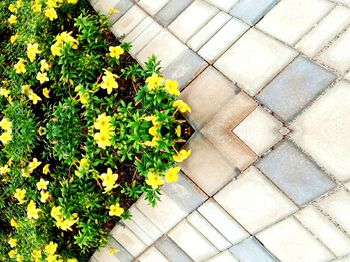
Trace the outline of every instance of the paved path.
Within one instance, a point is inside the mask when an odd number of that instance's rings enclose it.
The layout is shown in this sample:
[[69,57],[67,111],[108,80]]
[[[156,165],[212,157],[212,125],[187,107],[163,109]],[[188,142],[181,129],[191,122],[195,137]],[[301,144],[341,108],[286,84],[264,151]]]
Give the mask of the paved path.
[[187,117],[197,132],[186,145],[193,150],[192,157],[181,166],[183,173],[178,184],[167,184],[162,189],[163,197],[157,208],[151,209],[142,198],[131,209],[134,219],[114,227],[111,246],[120,249],[119,253],[110,256],[105,248],[93,256],[92,261],[138,261],[142,262],[183,261],[292,261],[318,262],[323,261],[350,261],[350,47],[350,0],[138,0],[90,0],[96,9],[106,13],[109,6],[119,9],[120,13],[111,17],[114,33],[133,44],[132,54],[141,64],[154,52],[162,61],[164,76],[179,80],[182,90],[181,98],[191,105],[193,113]]

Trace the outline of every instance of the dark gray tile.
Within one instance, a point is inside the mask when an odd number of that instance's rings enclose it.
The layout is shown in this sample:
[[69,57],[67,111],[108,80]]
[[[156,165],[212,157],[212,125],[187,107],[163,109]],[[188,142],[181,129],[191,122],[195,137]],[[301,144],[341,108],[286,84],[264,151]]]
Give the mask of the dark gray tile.
[[241,0],[231,9],[230,13],[231,15],[236,17],[251,25],[255,25],[274,5],[279,1],[277,0]]
[[179,16],[193,1],[194,0],[171,0],[156,14],[155,18],[164,26],[167,26]]
[[179,83],[179,89],[181,90],[201,72],[206,68],[208,64],[198,55],[190,49],[186,49],[169,65],[164,69],[163,74],[165,78],[172,79],[176,79]]
[[164,236],[155,243],[156,248],[170,261],[173,262],[191,262],[193,261],[181,248],[177,246],[175,242],[171,240],[168,236]]
[[235,258],[242,262],[274,262],[278,261],[278,260],[274,258],[258,240],[253,237],[251,237],[230,248],[229,251],[233,254]]
[[299,205],[303,205],[317,198],[335,187],[335,183],[312,161],[303,153],[290,141],[284,141],[270,153],[259,161],[256,166],[284,192]]
[[265,106],[269,108],[280,117],[286,121],[291,121],[311,102],[319,96],[330,84],[336,77],[336,76],[325,69],[303,57],[298,57],[268,85],[256,96]]

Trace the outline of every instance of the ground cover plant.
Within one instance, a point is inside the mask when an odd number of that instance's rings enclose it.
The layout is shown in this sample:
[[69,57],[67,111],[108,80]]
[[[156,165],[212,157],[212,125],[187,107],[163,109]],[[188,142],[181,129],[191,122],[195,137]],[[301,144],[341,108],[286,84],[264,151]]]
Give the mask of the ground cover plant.
[[[160,76],[160,64],[154,56],[149,59],[144,69],[135,63],[126,52],[132,47],[127,43],[119,43],[109,31],[108,16],[100,16],[93,12],[86,0],[2,0],[0,4],[0,213],[0,261],[86,261],[95,249],[106,244],[110,229],[119,218],[127,219],[133,216],[126,209],[143,194],[152,206],[160,199],[160,185],[177,181],[179,170],[177,163],[185,160],[192,152],[181,149],[190,132],[190,128],[180,113],[190,112],[191,108],[177,97],[179,93],[177,81],[167,80]],[[110,15],[118,11],[110,8]],[[118,251],[111,249],[111,253]]]

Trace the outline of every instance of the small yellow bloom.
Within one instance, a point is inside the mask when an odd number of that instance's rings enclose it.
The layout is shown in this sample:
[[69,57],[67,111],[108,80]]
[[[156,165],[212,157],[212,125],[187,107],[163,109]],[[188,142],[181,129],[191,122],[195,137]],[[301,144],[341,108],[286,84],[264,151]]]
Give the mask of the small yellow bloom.
[[42,210],[37,208],[36,207],[36,203],[32,200],[31,200],[27,207],[27,215],[28,219],[38,219],[39,217],[38,213]]
[[0,121],[0,127],[5,130],[10,131],[12,128],[12,122],[10,121],[5,117]]
[[22,88],[22,93],[23,93],[27,95],[29,95],[32,91],[33,93],[33,91],[30,86],[31,85],[23,85]]
[[105,132],[99,132],[94,134],[94,138],[96,141],[99,147],[103,149],[107,149],[105,148],[111,146],[112,143],[111,138],[111,133]]
[[31,62],[32,62],[36,59],[36,55],[41,53],[40,49],[39,51],[39,47],[38,43],[34,43],[34,44],[29,43],[27,46],[27,55],[30,61]]
[[42,83],[49,81],[49,77],[48,79],[46,71],[45,73],[40,72],[37,74],[37,78],[35,79],[39,80],[40,84],[44,84]]
[[19,254],[17,254],[16,257],[16,262],[22,262],[23,260],[21,255]]
[[51,241],[48,245],[45,246],[45,253],[49,255],[51,255],[55,254],[55,253],[57,250],[58,245],[55,243]]
[[67,0],[67,3],[71,4],[75,4],[79,1],[77,0]]
[[9,91],[8,89],[4,88],[0,88],[0,95],[6,97],[8,97],[10,92]]
[[120,55],[124,54],[124,49],[120,46],[111,46],[110,48],[109,46],[109,51],[110,51],[109,55],[113,58],[119,59],[120,57]]
[[50,90],[48,88],[44,88],[42,91],[42,92],[44,96],[44,97],[49,98],[50,98]]
[[109,247],[108,249],[108,253],[111,255],[119,252],[121,251],[112,247]]
[[50,173],[50,164],[47,164],[43,167],[42,171],[44,175],[45,174],[46,175]]
[[118,88],[118,82],[115,80],[119,77],[117,75],[105,69],[104,68],[105,73],[103,77],[102,76],[102,81],[101,85],[100,85],[102,89],[106,89],[107,90],[107,94],[111,94],[113,90]]
[[146,180],[146,184],[150,185],[154,189],[155,189],[164,184],[164,181],[162,177],[155,174],[154,172],[150,171],[149,170],[148,175]]
[[41,64],[40,71],[43,72],[48,71],[50,68],[50,66],[45,59],[44,59],[40,61],[40,66]]
[[75,258],[71,258],[66,260],[68,261],[66,262],[77,262],[79,261]]
[[175,130],[175,135],[176,133],[177,137],[181,137],[181,127],[182,126],[178,125]]
[[14,218],[11,218],[10,223],[11,226],[17,229],[19,226],[17,222]]
[[165,89],[168,93],[173,95],[178,96],[180,95],[180,92],[178,88],[178,81],[172,80],[166,80]]
[[50,48],[53,55],[54,56],[61,56],[62,54],[62,45],[58,42],[57,42],[50,47],[52,48]]
[[35,105],[39,102],[37,101],[42,101],[42,100],[38,95],[33,92],[31,92],[28,96],[28,97],[33,103]]
[[53,218],[57,220],[61,220],[63,217],[63,215],[61,211],[62,207],[60,206],[54,206],[51,211],[51,213],[50,213]]
[[31,175],[32,171],[30,170],[28,169],[30,168],[24,168],[23,170],[22,168],[22,173],[21,173],[23,177],[27,177],[27,178],[31,177]]
[[17,16],[13,15],[12,14],[8,20],[10,24],[14,24],[17,23]]
[[187,151],[184,149],[180,150],[176,155],[173,155],[173,159],[177,162],[182,162],[190,156],[192,151],[191,149]]
[[15,258],[15,257],[17,253],[15,250],[10,250],[12,251],[9,251],[8,255],[11,259]]
[[4,145],[11,141],[12,139],[12,133],[8,131],[4,132],[0,135],[0,140]]
[[50,193],[46,191],[41,191],[40,194],[41,197],[40,200],[42,203],[46,203],[46,202],[50,197]]
[[49,183],[49,181],[45,181],[45,180],[41,178],[39,182],[36,183],[38,184],[36,184],[39,191],[42,190],[47,190],[47,187]]
[[175,182],[179,181],[178,180],[179,175],[180,167],[176,166],[178,167],[175,167],[169,168],[165,174],[165,178],[167,183]]
[[17,10],[14,4],[10,4],[8,7],[8,10],[13,13],[17,11]]
[[109,15],[111,15],[116,14],[120,12],[116,9],[114,8],[110,8],[108,9]]
[[120,207],[119,203],[114,204],[116,205],[111,205],[109,208],[110,212],[109,210],[109,215],[112,216],[120,216],[124,213],[124,209],[121,207]]
[[29,163],[28,167],[31,172],[39,166],[40,166],[42,162],[40,160],[39,162],[37,158],[33,158],[32,162]]
[[42,8],[42,6],[39,1],[40,0],[35,0],[32,5],[32,8],[33,12],[41,12]]
[[190,112],[191,114],[192,110],[191,107],[186,103],[182,100],[177,100],[173,102],[173,106],[176,107],[177,107],[178,110],[183,113],[188,112]]
[[100,114],[94,124],[94,128],[98,129],[99,130],[108,130],[112,129],[112,127],[111,120],[112,120],[111,116],[107,116],[106,113],[102,113],[104,114]]
[[41,260],[42,254],[40,250],[35,250],[34,252],[33,250],[32,257],[34,258],[34,262],[40,262]]
[[57,12],[56,12],[55,8],[51,7],[52,8],[47,8],[44,13],[46,17],[48,17],[50,21],[52,21],[58,18]]
[[163,84],[164,80],[164,78],[155,73],[153,73],[152,76],[147,78],[146,81],[146,82],[148,86],[149,91],[153,91],[154,90]]
[[26,72],[25,63],[27,61],[23,60],[25,59],[19,58],[19,61],[15,64],[14,68],[15,68],[17,74],[25,73]]
[[18,34],[14,34],[16,35],[12,35],[10,38],[10,42],[13,44],[16,42],[19,36]]
[[113,173],[111,168],[108,168],[107,171],[107,173],[103,173],[100,177],[102,180],[103,181],[102,185],[103,185],[105,189],[105,193],[106,193],[112,190],[112,189],[117,187],[116,181],[118,180],[118,174],[114,173]]
[[17,240],[16,239],[10,238],[8,242],[8,244],[9,244],[11,248],[13,248],[17,246]]
[[4,165],[6,166],[0,167],[0,173],[1,175],[5,175],[9,173],[10,171],[10,169],[8,165]]

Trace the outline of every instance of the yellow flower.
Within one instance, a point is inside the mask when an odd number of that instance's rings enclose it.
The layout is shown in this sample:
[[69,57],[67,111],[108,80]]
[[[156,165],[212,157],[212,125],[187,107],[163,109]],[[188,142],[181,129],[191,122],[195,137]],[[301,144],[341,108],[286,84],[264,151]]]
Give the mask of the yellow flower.
[[35,79],[39,80],[40,84],[44,84],[42,83],[49,81],[49,77],[48,79],[46,71],[45,73],[40,72],[37,74],[37,78]]
[[28,178],[32,176],[31,175],[32,171],[27,168],[23,169],[22,170],[22,174],[21,172],[22,176],[23,176]]
[[15,250],[10,250],[12,251],[9,251],[8,255],[11,259],[15,258],[15,257],[17,253]]
[[6,97],[8,97],[10,92],[9,91],[8,89],[4,88],[0,88],[0,95]]
[[105,69],[104,68],[105,73],[103,77],[102,78],[101,88],[107,90],[107,94],[111,94],[113,90],[118,88],[118,83],[116,80],[117,77],[118,79],[118,76],[109,71]]
[[40,4],[39,0],[35,0],[32,5],[32,8],[33,12],[41,12],[42,8],[41,4]]
[[57,220],[61,220],[63,217],[63,215],[61,211],[62,207],[60,206],[54,206],[51,211],[51,213],[50,213],[53,218]]
[[18,34],[14,34],[16,35],[12,35],[10,38],[10,42],[13,44],[16,42],[19,36]]
[[81,92],[77,93],[79,94],[79,101],[83,104],[87,104],[89,101],[89,96],[86,92],[85,94]]
[[111,134],[107,132],[99,132],[94,134],[94,138],[97,142],[98,146],[103,149],[106,149],[107,146],[111,146]]
[[17,16],[13,15],[12,14],[8,20],[10,24],[15,24],[17,21]]
[[10,169],[8,166],[9,165],[4,165],[6,166],[0,167],[0,174],[4,175],[9,173]]
[[32,200],[31,200],[27,207],[27,217],[30,219],[38,219],[39,217],[38,213],[42,210],[37,208],[36,207],[36,203]]
[[177,162],[182,162],[190,156],[192,151],[191,149],[187,151],[184,149],[180,150],[176,155],[173,155],[173,159]]
[[34,258],[34,262],[40,262],[41,260],[42,254],[40,250],[35,250],[34,252],[33,250],[32,257]]
[[109,15],[120,13],[119,12],[117,9],[114,8],[110,8],[108,9]]
[[155,189],[164,184],[164,181],[162,177],[155,174],[154,172],[150,171],[149,170],[148,175],[146,180],[146,184],[150,185],[154,189]]
[[23,5],[23,1],[21,0],[17,0],[16,5],[17,8],[21,8]]
[[44,88],[42,91],[42,92],[44,96],[44,97],[49,98],[50,98],[50,90],[48,88]]
[[5,132],[3,132],[0,136],[0,140],[4,145],[8,143],[8,142],[12,140],[12,133],[7,131]]
[[176,133],[177,137],[181,137],[181,127],[182,126],[178,125],[175,130],[175,135]]
[[62,45],[59,43],[57,42],[50,47],[52,48],[50,48],[53,55],[54,56],[61,56],[62,54]]
[[152,126],[148,131],[150,135],[155,136],[159,136],[158,133],[158,126]]
[[51,255],[55,254],[55,253],[57,250],[58,245],[55,243],[51,241],[48,245],[45,246],[45,253],[49,255]]
[[124,49],[120,46],[111,46],[110,48],[109,46],[109,51],[110,51],[109,55],[113,58],[119,59],[120,57],[120,55],[124,54]]
[[105,193],[106,193],[112,190],[112,189],[117,187],[118,185],[115,184],[118,179],[118,174],[113,173],[111,168],[108,168],[107,171],[107,173],[103,173],[100,177],[101,178],[103,182],[102,184],[105,188]]
[[34,43],[34,44],[29,43],[27,47],[27,55],[30,61],[31,62],[32,62],[36,59],[36,55],[41,53],[40,49],[39,51],[39,47],[38,43]]
[[111,123],[111,116],[106,116],[106,113],[104,113],[99,115],[95,123],[94,124],[94,128],[98,129],[99,130],[110,130],[112,128]]
[[31,172],[39,166],[40,166],[42,162],[40,160],[39,162],[37,158],[33,158],[32,162],[29,163],[28,167]]
[[180,91],[178,89],[178,81],[172,80],[166,80],[165,89],[168,93],[173,95],[178,96],[180,95]]
[[8,7],[8,10],[13,13],[17,11],[17,10],[14,4],[10,4]]
[[17,246],[17,240],[16,239],[10,238],[8,242],[8,244],[9,244],[11,248],[13,248]]
[[120,207],[119,203],[114,204],[116,205],[111,205],[109,208],[110,212],[109,210],[109,215],[112,216],[120,216],[124,213],[124,209],[121,207]]
[[183,113],[188,112],[190,112],[191,114],[192,110],[191,107],[186,103],[182,100],[177,100],[173,102],[173,106],[176,107],[177,107],[178,110]]
[[30,85],[23,85],[22,88],[22,93],[26,94],[27,95],[28,95],[32,92],[34,91],[30,88]]
[[42,191],[40,193],[41,197],[40,201],[43,203],[47,203],[46,202],[50,197],[50,193],[46,191]]
[[28,96],[28,97],[33,103],[35,105],[39,102],[37,101],[42,101],[42,100],[38,95],[33,92],[31,92]]
[[42,171],[44,175],[45,174],[46,175],[50,173],[50,164],[47,164],[43,167]]
[[[77,0],[67,0],[67,3],[71,4],[75,4],[79,1]],[[71,262],[72,262],[72,261],[71,260]]]
[[12,128],[12,122],[10,121],[5,117],[0,121],[0,127],[5,130],[10,131]]
[[160,124],[158,121],[158,117],[155,115],[150,115],[152,116],[148,116],[144,117],[145,120],[149,122],[150,121],[152,121],[152,123],[155,127],[156,126]]
[[147,78],[146,81],[146,82],[148,86],[149,91],[153,91],[154,90],[158,87],[162,85],[164,81],[164,78],[155,73],[153,73],[152,76]]
[[39,191],[42,190],[47,190],[47,187],[49,183],[49,181],[45,181],[45,180],[41,178],[39,182],[36,183],[38,184],[36,184]]
[[10,223],[11,226],[17,229],[19,226],[17,222],[14,218],[11,218]]
[[165,174],[165,178],[167,183],[176,182],[178,181],[179,174],[178,174],[180,170],[180,166],[179,168],[178,166],[176,167],[169,168]]
[[66,262],[77,262],[79,261],[75,258],[71,258],[66,260],[68,261]]
[[58,18],[58,16],[56,11],[52,6],[51,8],[47,8],[44,13],[46,17],[48,17],[50,21],[52,21]]
[[17,254],[16,257],[16,261],[18,262],[22,262],[23,260],[22,261],[22,256],[19,254]]
[[50,68],[50,66],[45,59],[44,59],[40,61],[40,66],[41,64],[40,71],[43,72],[48,71]]
[[61,219],[56,222],[56,226],[63,230],[63,231],[67,231],[67,230],[71,231],[73,230],[72,227],[78,220],[77,216],[78,216],[75,212],[72,217],[74,218],[72,219]]
[[26,72],[25,63],[27,61],[23,60],[25,59],[19,58],[19,62],[18,60],[17,65],[16,63],[14,67],[15,69],[17,74],[25,73]]

